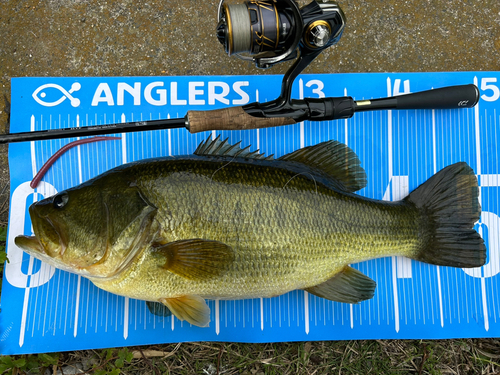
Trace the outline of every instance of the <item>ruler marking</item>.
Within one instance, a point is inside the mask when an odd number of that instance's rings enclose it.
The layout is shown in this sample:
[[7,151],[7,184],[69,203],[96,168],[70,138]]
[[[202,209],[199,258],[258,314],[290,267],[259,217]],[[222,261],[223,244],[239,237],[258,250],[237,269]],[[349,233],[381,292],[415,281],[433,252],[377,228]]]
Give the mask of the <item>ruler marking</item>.
[[[478,199],[481,206],[483,205],[482,199],[481,178],[482,171],[481,158],[481,150],[480,127],[480,114],[479,103],[474,107],[475,117],[475,134],[476,156],[476,172],[479,178],[479,195]],[[484,326],[486,331],[490,330],[489,329],[489,318],[487,300],[487,296],[486,292],[484,276],[481,276],[481,294],[483,311],[484,319]],[[474,76],[474,83],[477,87],[478,83],[478,78]]]
[[263,298],[260,298],[260,313],[261,327],[262,332],[264,329],[264,313],[263,302]]
[[220,333],[220,307],[219,300],[217,299],[214,301],[215,305],[215,320],[216,328],[215,330],[217,335],[221,334]]
[[304,314],[305,326],[305,333],[308,334],[309,334],[310,329],[309,318],[309,307],[308,309],[309,301],[309,293],[305,291],[304,292],[304,302],[305,310]]

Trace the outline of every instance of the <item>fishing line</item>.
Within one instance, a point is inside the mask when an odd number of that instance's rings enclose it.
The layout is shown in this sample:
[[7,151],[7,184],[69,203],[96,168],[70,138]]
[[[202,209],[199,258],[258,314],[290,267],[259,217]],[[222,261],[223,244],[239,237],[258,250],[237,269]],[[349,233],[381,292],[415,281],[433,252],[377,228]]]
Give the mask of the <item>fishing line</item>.
[[248,9],[245,4],[227,5],[227,21],[233,31],[230,36],[230,44],[229,55],[236,54],[249,51],[251,47],[251,30],[252,30],[248,13]]
[[213,178],[217,172],[218,172],[226,167],[233,162],[236,157],[237,156],[233,156],[233,158],[226,164],[222,166],[214,172],[213,173],[211,177],[211,181],[213,182]]
[[307,172],[303,172],[296,174],[296,175],[289,179],[289,181],[283,186],[282,190],[284,190],[289,183],[295,178],[300,175],[309,175],[313,181],[314,181],[315,185],[316,194],[318,195],[318,188],[317,183],[315,178],[311,173]]

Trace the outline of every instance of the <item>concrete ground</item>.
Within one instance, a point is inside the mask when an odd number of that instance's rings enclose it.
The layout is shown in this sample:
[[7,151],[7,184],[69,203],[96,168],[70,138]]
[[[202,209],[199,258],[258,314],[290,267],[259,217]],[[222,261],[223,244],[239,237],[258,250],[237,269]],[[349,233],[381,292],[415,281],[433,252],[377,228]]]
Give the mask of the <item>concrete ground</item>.
[[[215,36],[218,0],[123,0],[119,1],[55,0],[1,0],[0,6],[0,133],[9,130],[10,78],[22,76],[87,76],[280,74],[286,71],[291,63],[284,63],[266,71],[258,70],[251,64],[227,56]],[[439,71],[500,70],[500,2],[496,0],[340,0],[339,4],[347,16],[347,25],[343,36],[338,45],[326,51],[307,69],[307,73],[418,71]],[[0,146],[0,191],[8,181],[7,146]]]

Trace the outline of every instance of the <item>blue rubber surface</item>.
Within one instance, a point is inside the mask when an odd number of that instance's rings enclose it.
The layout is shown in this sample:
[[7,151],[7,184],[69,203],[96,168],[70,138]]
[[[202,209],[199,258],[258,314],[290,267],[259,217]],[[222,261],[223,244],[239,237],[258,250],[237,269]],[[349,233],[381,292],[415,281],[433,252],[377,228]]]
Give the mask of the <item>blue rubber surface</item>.
[[[293,97],[351,96],[358,100],[382,97],[458,84],[476,83],[482,92],[477,108],[460,110],[390,111],[358,113],[352,119],[319,123],[315,122],[260,130],[190,134],[185,129],[119,134],[120,140],[81,145],[64,154],[49,171],[37,189],[30,189],[29,183],[36,172],[53,153],[74,139],[31,142],[10,145],[11,198],[8,240],[8,255],[11,262],[6,265],[2,291],[0,319],[0,354],[19,354],[199,340],[254,342],[315,340],[415,338],[500,337],[499,273],[500,269],[499,243],[500,227],[499,176],[500,72],[466,72],[462,73],[424,73],[301,75],[294,85]],[[32,202],[78,184],[120,164],[149,157],[191,154],[201,141],[218,134],[277,157],[302,147],[333,139],[346,143],[357,153],[368,175],[368,186],[359,194],[377,199],[398,200],[444,167],[457,161],[466,161],[478,174],[483,214],[476,227],[488,245],[488,261],[484,267],[467,270],[432,266],[398,257],[368,261],[354,266],[376,281],[378,285],[374,298],[358,305],[335,303],[298,291],[274,298],[234,301],[208,301],[213,317],[209,328],[193,327],[174,318],[159,318],[149,313],[144,302],[119,297],[98,289],[86,279],[46,266],[24,254],[13,242],[16,235],[32,233],[27,208]],[[11,132],[106,124],[127,121],[183,117],[188,109],[206,110],[275,99],[281,89],[281,76],[208,76],[204,77],[12,78]]]

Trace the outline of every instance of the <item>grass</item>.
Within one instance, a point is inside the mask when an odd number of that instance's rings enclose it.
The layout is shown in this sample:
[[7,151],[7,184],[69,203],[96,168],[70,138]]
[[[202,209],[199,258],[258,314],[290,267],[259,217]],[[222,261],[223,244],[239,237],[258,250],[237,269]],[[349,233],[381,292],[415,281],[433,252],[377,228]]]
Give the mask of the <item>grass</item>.
[[[206,343],[189,343],[151,346],[147,347],[100,350],[24,356],[8,356],[0,358],[0,371],[11,374],[35,373],[45,373],[56,374],[63,369],[65,374],[72,369],[79,369],[81,373],[101,375],[106,374],[206,374],[210,375],[223,374],[257,375],[292,374],[383,374],[387,375],[406,374],[499,374],[500,340],[442,340],[432,341],[410,340],[378,341],[309,342],[266,344]],[[12,364],[8,369],[6,364]]]

